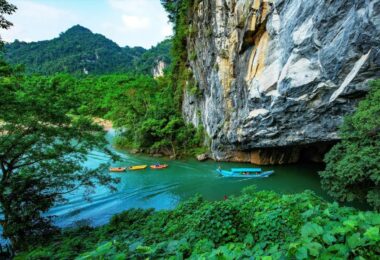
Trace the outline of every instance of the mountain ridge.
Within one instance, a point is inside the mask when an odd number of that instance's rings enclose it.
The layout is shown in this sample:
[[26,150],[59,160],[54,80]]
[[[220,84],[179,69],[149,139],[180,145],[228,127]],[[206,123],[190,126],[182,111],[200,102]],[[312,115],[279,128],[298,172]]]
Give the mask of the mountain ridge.
[[[25,65],[26,73],[51,75],[57,73],[66,73],[83,75],[86,74],[96,74],[123,73],[130,72],[135,73],[152,74],[155,66],[161,61],[165,61],[166,64],[170,63],[169,51],[171,45],[169,39],[165,40],[148,50],[141,47],[121,47],[116,43],[101,34],[94,33],[87,28],[80,25],[76,25],[61,33],[58,37],[48,40],[33,42],[14,41],[5,45],[5,59],[12,64],[21,64]],[[146,63],[149,59],[149,70],[145,65],[143,70],[139,72],[139,65]]]

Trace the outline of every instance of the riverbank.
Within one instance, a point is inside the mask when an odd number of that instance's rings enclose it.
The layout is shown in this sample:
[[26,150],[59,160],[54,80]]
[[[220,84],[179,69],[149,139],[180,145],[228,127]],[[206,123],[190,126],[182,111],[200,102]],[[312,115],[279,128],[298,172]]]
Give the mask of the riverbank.
[[93,119],[94,123],[99,125],[99,126],[103,127],[104,130],[108,132],[109,131],[113,128],[113,124],[112,121],[101,118],[94,117]]
[[[149,169],[141,171],[134,171],[121,174],[112,174],[115,178],[119,178],[120,182],[117,186],[117,191],[112,193],[104,187],[100,186],[95,189],[95,193],[90,195],[90,201],[83,200],[83,191],[78,191],[67,195],[68,203],[60,204],[51,209],[49,214],[55,216],[54,223],[60,227],[68,227],[85,222],[92,226],[106,225],[112,216],[130,208],[153,208],[157,210],[172,209],[182,202],[197,194],[201,194],[207,200],[214,201],[222,199],[225,195],[229,196],[238,194],[244,188],[250,185],[256,185],[259,190],[271,190],[283,194],[291,194],[311,190],[328,201],[332,199],[321,188],[318,172],[324,169],[322,164],[299,164],[276,166],[262,166],[262,170],[274,170],[275,174],[268,178],[257,180],[239,180],[221,177],[215,170],[220,166],[224,169],[252,166],[246,163],[215,162],[211,161],[199,162],[191,157],[178,160],[171,160],[167,158],[152,157],[140,154],[132,154],[116,149],[112,146],[115,132],[112,130],[107,132],[108,148],[120,156],[120,161],[111,162],[108,155],[95,151],[90,154],[84,166],[93,169],[104,163],[109,163],[115,167],[124,167],[134,165],[150,165],[159,162],[170,166],[166,169],[157,171]],[[106,169],[103,174],[110,174]]]
[[299,259],[316,258],[338,258],[349,259],[360,256],[366,259],[372,259],[380,254],[379,230],[380,226],[380,214],[372,212],[361,212],[352,208],[340,207],[336,204],[330,204],[309,192],[292,195],[281,195],[268,191],[257,192],[250,186],[238,197],[228,196],[221,200],[211,202],[197,196],[181,204],[173,210],[157,211],[138,209],[129,210],[117,215],[113,216],[109,224],[96,228],[83,227],[64,231],[46,244],[34,244],[29,252],[19,254],[15,259],[39,259],[43,258],[70,259],[81,256],[79,259],[104,258],[124,259],[129,258],[167,258],[171,257],[196,259],[217,257],[226,259],[243,258],[258,258],[265,257],[269,259],[295,258]]

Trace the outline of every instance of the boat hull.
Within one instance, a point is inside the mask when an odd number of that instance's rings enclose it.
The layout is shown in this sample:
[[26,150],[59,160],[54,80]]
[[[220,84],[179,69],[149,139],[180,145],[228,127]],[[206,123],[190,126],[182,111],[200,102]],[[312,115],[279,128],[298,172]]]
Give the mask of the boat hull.
[[120,172],[118,173],[123,172],[128,168],[124,167],[117,167],[113,168],[109,168],[109,171],[112,172]]
[[147,165],[137,165],[139,166],[134,166],[128,167],[128,170],[142,170],[147,168]]
[[151,165],[150,168],[153,169],[164,169],[168,167],[168,165],[164,164],[162,165],[157,165],[159,166],[155,165]]
[[269,176],[275,172],[273,171],[268,171],[262,172],[259,174],[252,174],[246,175],[230,171],[222,170],[218,169],[217,172],[223,176],[226,177],[243,178],[264,178]]

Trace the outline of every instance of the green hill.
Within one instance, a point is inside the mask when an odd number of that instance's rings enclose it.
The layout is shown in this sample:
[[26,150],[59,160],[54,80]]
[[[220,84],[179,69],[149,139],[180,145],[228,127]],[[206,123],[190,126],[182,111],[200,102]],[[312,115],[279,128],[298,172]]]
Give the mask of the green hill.
[[158,61],[162,61],[167,65],[171,63],[170,51],[172,47],[172,41],[170,38],[159,43],[155,46],[143,53],[139,59],[136,59],[134,66],[136,71],[145,74],[152,74],[152,68],[156,66],[158,62]]
[[149,74],[159,59],[170,63],[169,51],[170,45],[170,40],[166,40],[163,44],[159,44],[151,49],[147,50],[141,47],[121,47],[101,34],[94,34],[90,30],[79,25],[76,25],[65,32],[61,33],[59,37],[51,40],[27,43],[26,42],[16,41],[5,46],[5,57],[7,61],[13,64],[25,64],[26,72],[30,73],[45,74],[51,74],[64,72],[74,74],[102,74],[122,72],[142,72]]

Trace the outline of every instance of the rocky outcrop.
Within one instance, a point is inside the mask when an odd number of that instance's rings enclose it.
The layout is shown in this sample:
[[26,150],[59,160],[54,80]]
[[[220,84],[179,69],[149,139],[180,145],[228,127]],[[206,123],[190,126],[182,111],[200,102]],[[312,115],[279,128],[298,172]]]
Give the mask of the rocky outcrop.
[[153,77],[156,78],[164,76],[164,71],[167,66],[167,65],[164,61],[160,60],[158,61],[157,61],[155,66],[152,70]]
[[263,164],[295,162],[301,158],[301,154],[316,152],[313,156],[318,157],[318,151],[326,152],[321,148],[339,139],[338,130],[344,115],[351,113],[368,90],[368,81],[380,77],[380,0],[354,0],[350,1],[338,0],[202,0],[194,6],[191,28],[195,35],[188,38],[188,54],[196,59],[188,60],[199,90],[196,96],[188,91],[184,94],[183,109],[184,118],[196,125],[203,124],[212,141],[211,149],[214,159],[222,160],[246,161]]
[[200,161],[206,161],[209,157],[210,156],[206,153],[202,154],[200,154],[196,156],[197,160]]

